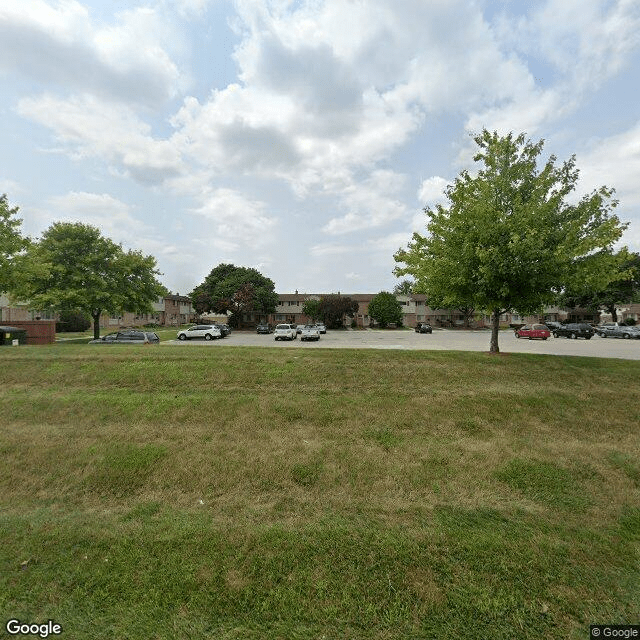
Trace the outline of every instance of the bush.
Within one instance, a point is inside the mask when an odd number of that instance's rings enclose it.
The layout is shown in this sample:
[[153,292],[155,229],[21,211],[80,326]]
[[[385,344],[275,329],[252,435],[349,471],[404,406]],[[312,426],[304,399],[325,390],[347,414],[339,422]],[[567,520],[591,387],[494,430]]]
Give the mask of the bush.
[[59,319],[56,323],[56,332],[80,332],[85,331],[91,327],[91,319],[83,312],[79,310],[66,310],[59,313]]
[[628,326],[635,326],[636,324],[636,320],[633,318],[627,318],[624,320],[624,324]]

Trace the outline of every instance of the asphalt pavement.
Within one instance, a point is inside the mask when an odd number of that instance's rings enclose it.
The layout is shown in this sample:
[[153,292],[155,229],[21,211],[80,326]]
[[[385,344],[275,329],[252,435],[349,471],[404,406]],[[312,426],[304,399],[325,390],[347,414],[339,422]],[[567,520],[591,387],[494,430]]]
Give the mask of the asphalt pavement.
[[[227,338],[211,341],[200,340],[184,341],[166,341],[160,344],[177,344],[187,346],[204,346],[214,348],[220,346],[257,346],[283,348],[356,348],[410,350],[444,350],[489,352],[490,330],[469,330],[435,329],[432,334],[419,334],[410,329],[386,330],[370,329],[366,330],[329,330],[316,342],[302,342],[299,337],[293,341],[275,341],[273,334],[265,335],[247,331],[234,331]],[[502,330],[499,335],[499,348],[502,353],[532,353],[565,356],[607,357],[625,359],[640,360],[640,339],[622,339],[594,337],[590,340],[549,337],[546,341],[540,340],[517,339],[512,331]]]

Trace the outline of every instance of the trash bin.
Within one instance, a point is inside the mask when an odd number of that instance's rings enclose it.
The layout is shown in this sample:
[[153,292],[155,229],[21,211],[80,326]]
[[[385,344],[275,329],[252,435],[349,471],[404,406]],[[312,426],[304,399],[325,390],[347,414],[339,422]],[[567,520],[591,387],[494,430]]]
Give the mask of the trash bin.
[[0,346],[11,346],[15,344],[27,344],[27,334],[26,329],[22,328],[7,326],[0,326]]

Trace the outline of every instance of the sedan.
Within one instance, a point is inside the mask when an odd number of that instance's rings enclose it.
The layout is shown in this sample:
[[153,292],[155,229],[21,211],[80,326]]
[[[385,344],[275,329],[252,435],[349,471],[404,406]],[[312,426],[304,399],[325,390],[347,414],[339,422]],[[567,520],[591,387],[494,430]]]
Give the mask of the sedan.
[[547,340],[551,334],[546,325],[540,324],[527,324],[516,330],[514,335],[518,338],[538,339]]
[[611,337],[628,339],[633,338],[640,338],[640,328],[636,326],[619,325],[618,323],[605,323],[605,324],[598,326],[596,330],[601,337]]
[[317,341],[320,339],[320,333],[317,326],[313,325],[305,325],[301,331],[301,341],[310,341],[308,340]]
[[208,341],[223,337],[219,327],[215,325],[196,325],[186,330],[178,331],[177,338],[182,341],[197,338],[203,338]]
[[272,332],[272,328],[270,324],[266,323],[262,323],[257,325],[256,332],[259,334],[269,334]]
[[420,333],[426,333],[431,334],[432,332],[432,326],[427,323],[419,323],[415,328],[415,332]]
[[317,327],[320,334],[326,334],[327,330],[325,324],[323,323],[316,323],[315,327],[316,326]]

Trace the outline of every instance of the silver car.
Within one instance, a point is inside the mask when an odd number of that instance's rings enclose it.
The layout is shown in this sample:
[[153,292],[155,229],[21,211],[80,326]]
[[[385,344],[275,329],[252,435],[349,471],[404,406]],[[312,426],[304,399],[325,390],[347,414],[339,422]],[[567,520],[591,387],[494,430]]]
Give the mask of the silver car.
[[318,327],[315,325],[306,325],[302,328],[301,335],[301,341],[310,341],[308,340],[318,341],[320,338],[320,333]]
[[177,337],[180,341],[189,340],[195,338],[203,338],[208,341],[211,340],[221,338],[222,334],[220,329],[217,325],[196,325],[186,330],[182,330],[178,332]]
[[609,337],[629,339],[632,338],[640,339],[640,327],[636,326],[621,325],[617,323],[606,323],[597,327],[596,330],[599,336],[604,338]]

